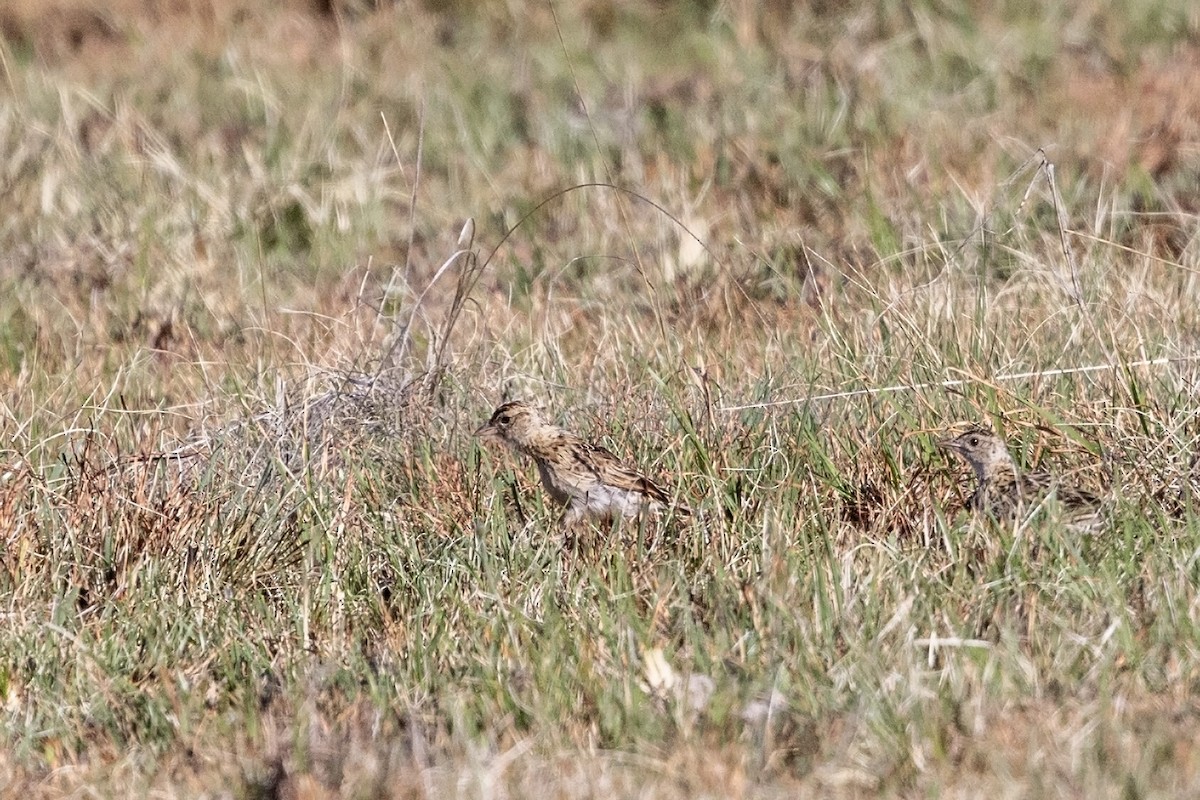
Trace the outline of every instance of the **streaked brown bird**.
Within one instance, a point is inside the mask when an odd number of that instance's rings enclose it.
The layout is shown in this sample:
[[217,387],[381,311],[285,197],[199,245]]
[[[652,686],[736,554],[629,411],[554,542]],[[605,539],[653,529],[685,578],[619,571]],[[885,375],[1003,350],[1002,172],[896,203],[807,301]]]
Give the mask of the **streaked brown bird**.
[[939,447],[959,455],[973,468],[979,485],[966,502],[966,508],[974,514],[987,516],[1009,524],[1021,519],[1052,495],[1061,511],[1060,519],[1067,527],[1080,531],[1092,531],[1101,526],[1106,516],[1104,505],[1100,498],[1087,491],[1064,485],[1047,472],[1021,472],[1003,440],[983,427],[973,426],[958,435],[938,442]]
[[[518,400],[506,403],[497,408],[489,420],[474,433],[483,440],[502,442],[518,453],[532,458],[536,464],[542,483],[553,499],[567,508],[560,524],[566,530],[584,518],[609,519],[618,515],[624,518],[636,517],[644,510],[656,511],[670,507],[672,502],[666,491],[635,470],[626,466],[606,448],[586,442],[580,437],[546,420],[538,409],[530,403]],[[686,507],[675,505],[675,513],[688,514]]]

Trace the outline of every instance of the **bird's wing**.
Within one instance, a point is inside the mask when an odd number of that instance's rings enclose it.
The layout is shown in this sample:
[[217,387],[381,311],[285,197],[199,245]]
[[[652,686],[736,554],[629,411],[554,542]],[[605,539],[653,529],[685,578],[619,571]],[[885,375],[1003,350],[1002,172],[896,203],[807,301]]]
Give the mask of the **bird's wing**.
[[581,443],[577,457],[578,462],[591,471],[599,481],[614,487],[641,494],[664,505],[669,504],[669,498],[664,490],[647,478],[636,471],[626,466],[613,454],[604,447],[585,443]]
[[1060,503],[1069,508],[1088,508],[1101,506],[1103,502],[1098,496],[1086,490],[1072,487],[1059,487],[1056,493]]
[[1044,472],[1031,472],[1020,475],[1020,490],[1027,501],[1035,499],[1040,495],[1047,492],[1055,486],[1056,482],[1051,474]]
[[1063,485],[1045,473],[1036,473],[1028,477],[1033,481],[1027,481],[1037,486],[1037,493],[1030,492],[1030,498],[1043,496],[1048,492],[1053,491],[1054,499],[1061,512],[1061,518],[1068,528],[1078,531],[1091,532],[1103,525],[1107,516],[1104,500],[1091,492],[1075,487]]
[[1032,499],[1039,495],[1053,490],[1057,500],[1064,508],[1072,508],[1098,506],[1103,502],[1094,494],[1086,490],[1063,484],[1048,473],[1040,472],[1023,475],[1024,490],[1028,492],[1027,499]]

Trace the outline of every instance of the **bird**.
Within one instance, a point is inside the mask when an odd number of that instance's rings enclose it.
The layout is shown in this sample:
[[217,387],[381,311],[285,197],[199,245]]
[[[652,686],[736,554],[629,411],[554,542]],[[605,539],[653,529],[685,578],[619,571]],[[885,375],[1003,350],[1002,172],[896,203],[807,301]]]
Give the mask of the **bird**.
[[[543,485],[554,501],[567,508],[559,524],[566,531],[584,519],[610,520],[615,516],[626,518],[636,517],[645,510],[658,511],[673,507],[667,491],[634,469],[627,466],[604,447],[587,442],[579,436],[547,420],[536,406],[526,401],[516,400],[499,405],[487,422],[475,431],[475,436],[485,441],[502,442],[519,454],[533,458]],[[674,505],[675,511],[682,516],[690,513],[683,505]]]
[[1003,440],[982,426],[971,426],[962,433],[938,442],[939,447],[960,456],[973,468],[979,485],[966,502],[965,508],[976,515],[989,517],[1003,523],[1015,523],[1053,494],[1061,510],[1061,521],[1069,528],[1080,531],[1091,531],[1100,526],[1104,518],[1103,502],[1095,495],[1085,490],[1064,485],[1047,472],[1021,472]]

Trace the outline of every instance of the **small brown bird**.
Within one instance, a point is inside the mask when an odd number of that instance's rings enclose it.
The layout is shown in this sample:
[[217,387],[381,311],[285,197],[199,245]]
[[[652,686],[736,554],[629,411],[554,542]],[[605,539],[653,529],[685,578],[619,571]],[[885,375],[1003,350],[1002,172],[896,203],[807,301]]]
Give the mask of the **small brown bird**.
[[[546,420],[534,405],[521,401],[512,401],[499,406],[488,421],[474,433],[484,441],[502,441],[515,451],[534,459],[543,484],[553,499],[567,508],[561,522],[562,527],[569,528],[585,517],[609,519],[616,515],[626,518],[635,517],[645,509],[658,510],[671,506],[669,495],[656,484],[636,471],[622,464],[617,457],[603,447],[587,443],[580,437]],[[687,513],[685,508],[677,505],[676,512]]]
[[1017,521],[1052,494],[1063,512],[1060,518],[1067,527],[1081,531],[1092,531],[1104,522],[1103,501],[1087,491],[1062,485],[1046,472],[1025,473],[1020,471],[1002,439],[985,428],[974,426],[956,436],[938,442],[939,447],[959,455],[974,469],[979,485],[966,503],[966,508],[975,514],[986,515],[1006,524]]

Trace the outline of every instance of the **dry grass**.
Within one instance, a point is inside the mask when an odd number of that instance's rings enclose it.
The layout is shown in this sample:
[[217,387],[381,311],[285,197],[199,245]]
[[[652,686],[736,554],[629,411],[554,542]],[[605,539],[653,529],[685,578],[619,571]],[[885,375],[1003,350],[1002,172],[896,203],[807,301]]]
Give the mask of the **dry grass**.
[[[1196,11],[1184,0],[1141,11],[877,2],[869,10],[831,5],[592,2],[521,10],[470,3],[65,1],[9,4],[0,14],[4,103],[0,110],[0,280],[0,600],[1,780],[9,793],[42,796],[414,797],[1183,796],[1197,791],[1197,441],[1198,331]],[[554,514],[533,475],[469,437],[501,397],[535,397],[569,424],[679,486],[698,517],[661,538],[598,531],[598,546],[567,558],[552,536]],[[953,517],[966,477],[931,446],[936,432],[966,419],[1001,429],[1027,466],[1067,472],[1083,488],[1113,487],[1117,514],[1103,534],[1081,541],[1046,518],[1016,530],[983,530]]]

